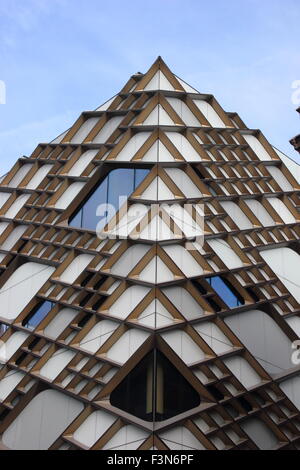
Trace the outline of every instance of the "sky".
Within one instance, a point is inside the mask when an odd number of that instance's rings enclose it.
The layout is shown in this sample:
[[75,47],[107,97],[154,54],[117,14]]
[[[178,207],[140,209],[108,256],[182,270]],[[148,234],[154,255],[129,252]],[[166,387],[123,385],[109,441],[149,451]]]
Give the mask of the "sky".
[[201,92],[213,94],[226,111],[237,111],[249,128],[260,129],[271,143],[296,161],[300,159],[288,141],[300,132],[300,119],[295,109],[300,106],[300,53],[299,40],[300,0],[180,0],[127,0],[18,0],[0,0],[0,175],[6,173],[20,156],[31,154],[39,142],[51,141],[73,123],[82,111],[94,109],[119,91],[133,73],[146,71],[160,54],[171,70]]

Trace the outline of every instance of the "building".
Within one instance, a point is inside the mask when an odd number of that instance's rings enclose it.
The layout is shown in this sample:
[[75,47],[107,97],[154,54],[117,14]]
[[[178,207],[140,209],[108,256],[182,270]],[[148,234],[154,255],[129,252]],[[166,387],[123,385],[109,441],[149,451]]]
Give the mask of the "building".
[[0,184],[0,317],[2,333],[0,355],[0,444],[3,449],[177,449],[300,449],[300,358],[297,350],[300,332],[299,229],[299,166],[271,145],[259,130],[249,129],[236,113],[226,112],[212,95],[200,93],[171,72],[160,56],[146,73],[133,75],[119,93],[94,111],[83,112],[71,128],[50,143],[40,144],[29,158],[20,158]]
[[[297,136],[292,139],[291,139],[290,143],[294,146],[295,150],[299,152],[300,154],[300,134],[297,135]],[[300,106],[297,110],[298,113],[300,113]]]

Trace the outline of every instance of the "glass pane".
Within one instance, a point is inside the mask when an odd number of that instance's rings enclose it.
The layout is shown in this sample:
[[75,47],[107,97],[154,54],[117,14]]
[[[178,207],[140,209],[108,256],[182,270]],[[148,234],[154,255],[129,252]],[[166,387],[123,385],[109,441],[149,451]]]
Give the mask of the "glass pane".
[[232,286],[229,286],[229,283],[218,276],[207,279],[208,281],[219,296],[226,303],[229,308],[234,308],[240,305],[244,304],[244,301],[235,290]]
[[103,216],[97,215],[96,216],[97,212],[98,206],[106,203],[107,199],[108,178],[106,178],[95,191],[90,197],[83,207],[82,228],[86,228],[90,230],[96,230],[97,225],[100,220],[104,217],[106,212],[103,206]]
[[112,405],[127,412],[147,421],[163,421],[200,405],[200,396],[174,366],[160,351],[154,350],[145,357],[127,376],[112,393],[110,399]]
[[134,189],[136,189],[139,185],[142,182],[149,172],[149,170],[147,169],[135,169],[135,174]]
[[53,303],[49,301],[45,301],[40,304],[23,320],[22,325],[23,326],[27,328],[34,329],[47,315],[53,307]]
[[[119,203],[123,204],[149,172],[148,169],[120,168],[111,171],[94,192],[89,197],[82,207],[69,222],[70,226],[89,229],[90,230],[102,229],[119,209]],[[102,204],[108,204],[112,205],[108,207],[98,207]],[[123,198],[120,202],[119,198],[122,196]]]
[[[108,204],[111,204],[117,213],[119,207],[119,198],[123,197],[126,201],[129,196],[134,190],[134,169],[128,169],[123,168],[112,171],[109,175],[108,186]],[[120,201],[121,204],[125,202]]]
[[81,208],[80,210],[70,221],[70,225],[81,228],[82,226],[82,214],[83,210]]

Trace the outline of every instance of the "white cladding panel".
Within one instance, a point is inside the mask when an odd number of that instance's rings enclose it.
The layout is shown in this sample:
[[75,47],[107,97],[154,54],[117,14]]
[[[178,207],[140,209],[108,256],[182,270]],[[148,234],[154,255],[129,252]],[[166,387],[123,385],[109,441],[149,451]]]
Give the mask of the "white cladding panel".
[[245,200],[245,202],[253,213],[258,219],[263,226],[270,226],[275,225],[275,222],[266,209],[259,201],[253,199]]
[[272,160],[271,156],[269,154],[262,144],[261,143],[255,136],[247,134],[243,134],[243,136],[246,141],[260,160],[265,161]]
[[9,224],[9,222],[0,222],[0,235],[5,231]]
[[174,305],[181,314],[189,321],[203,316],[204,312],[202,308],[190,293],[185,289],[181,287],[169,287],[161,290]]
[[278,444],[278,440],[269,427],[262,421],[256,418],[250,418],[240,424],[242,428],[249,436],[261,450],[270,450],[274,448]]
[[195,184],[185,172],[177,168],[165,168],[166,173],[170,176],[171,180],[175,183],[181,192],[188,198],[198,198],[202,197],[202,194]]
[[184,122],[187,126],[198,127],[202,126],[201,125],[201,124],[196,117],[188,107],[183,101],[177,98],[170,97],[166,97],[167,100],[172,107],[178,115]]
[[240,313],[224,318],[225,322],[233,332],[254,356],[270,374],[278,374],[285,370],[289,369],[293,367],[291,360],[292,352],[291,341],[272,318],[264,312],[259,310],[251,310]]
[[300,377],[298,374],[297,376],[289,378],[280,383],[280,387],[287,396],[291,401],[298,409],[300,412]]
[[24,378],[25,374],[21,372],[17,372],[14,370],[10,370],[0,381],[0,402],[5,400],[15,388],[21,381]]
[[123,364],[128,360],[145,341],[149,337],[149,333],[142,330],[131,329],[126,331],[116,343],[108,350],[107,354],[107,358],[112,360],[118,363]]
[[[297,182],[300,183],[300,166],[299,161],[298,159],[298,163],[290,158],[284,154],[279,150],[273,147],[275,151],[288,169],[291,173]],[[294,158],[298,158],[299,160],[299,156]]]
[[0,342],[0,363],[3,362],[7,362],[24,342],[28,336],[28,334],[24,332],[18,331],[11,335],[5,343]]
[[79,401],[55,390],[47,390],[40,393],[36,396],[32,400],[9,426],[3,435],[3,441],[6,446],[13,450],[47,450],[79,414],[85,406]]
[[68,173],[69,176],[80,176],[98,152],[98,150],[89,150],[85,152],[84,152],[71,168]]
[[187,139],[185,136],[177,132],[166,132],[166,134],[169,139],[181,154],[186,161],[200,161],[201,159],[200,155],[199,155],[195,149]]
[[139,448],[143,441],[145,441],[148,437],[150,435],[140,428],[132,425],[126,425],[121,428],[103,447],[102,450],[135,450]]
[[167,148],[165,146],[159,139],[158,141],[156,141],[144,155],[142,160],[144,161],[151,162],[158,162],[156,161],[164,162],[169,161],[173,162],[174,158]]
[[220,201],[220,203],[223,208],[231,218],[237,226],[239,229],[243,230],[251,228],[253,228],[253,224],[252,223],[244,213],[238,205],[231,201]]
[[66,209],[69,205],[74,199],[85,184],[84,182],[75,182],[70,185],[64,192],[56,202],[55,204],[55,208],[60,209]]
[[200,361],[205,358],[205,354],[200,348],[186,332],[181,330],[174,330],[161,334],[162,337],[168,344],[185,363],[189,365]]
[[99,121],[99,117],[93,117],[88,119],[84,122],[76,133],[73,137],[70,142],[73,143],[79,144],[83,142],[87,136],[97,123]]
[[82,254],[73,259],[73,260],[63,272],[60,276],[60,281],[72,284],[77,278],[85,269],[91,261],[93,259],[93,255],[83,254]]
[[285,191],[289,191],[293,190],[293,187],[289,181],[283,173],[278,167],[274,166],[268,166],[267,169],[284,192]]
[[33,176],[29,182],[26,186],[27,189],[34,189],[38,187],[42,181],[51,170],[53,166],[53,165],[48,164],[40,167],[36,173]]
[[218,354],[222,354],[229,351],[233,349],[233,345],[229,339],[215,323],[211,322],[203,322],[198,325],[194,325],[194,328],[203,339],[211,348],[214,352]]
[[80,342],[79,346],[83,349],[90,352],[94,354],[105,342],[109,338],[119,325],[119,324],[110,320],[102,320],[94,326]]
[[8,185],[10,187],[15,187],[19,186],[20,182],[25,178],[26,174],[30,171],[33,166],[33,164],[23,164],[19,169],[10,181]]
[[239,356],[233,356],[223,360],[224,363],[236,378],[241,382],[244,387],[248,389],[257,385],[262,381],[261,377],[257,373],[251,366],[243,357]]
[[243,262],[235,252],[225,240],[213,239],[211,240],[207,240],[207,242],[213,250],[223,262],[229,269],[233,269],[241,267],[243,267]]
[[199,94],[199,93],[196,89],[192,87],[187,83],[183,80],[177,76],[176,77],[177,79],[185,91],[189,93],[195,93]]
[[198,214],[195,220],[187,210],[188,209],[176,204],[169,205],[165,204],[163,208],[167,213],[174,221],[179,228],[185,235],[187,237],[195,237],[203,235],[203,223],[204,219],[203,216],[200,216],[197,210]]
[[28,262],[17,268],[3,286],[0,290],[0,317],[11,320],[16,318],[30,301],[37,293],[56,269],[54,267],[32,262]]
[[133,157],[135,154],[145,142],[151,134],[150,132],[139,132],[133,136],[125,145],[121,151],[118,154],[116,158],[117,161],[131,161]]
[[211,125],[213,127],[218,128],[222,128],[226,127],[226,126],[218,114],[215,110],[211,105],[211,104],[204,100],[194,100],[194,102]]
[[70,350],[60,348],[59,350],[55,352],[41,368],[40,371],[40,375],[47,378],[51,381],[53,381],[72,359],[76,353]]
[[162,283],[174,280],[174,276],[172,272],[164,262],[158,257],[154,257],[146,266],[141,272],[139,276],[139,279],[153,284],[158,283]]
[[137,306],[150,290],[149,288],[141,286],[132,286],[127,288],[110,308],[109,311],[110,314],[118,318],[125,319],[133,309]]
[[10,197],[11,195],[11,193],[1,192],[0,195],[0,209],[3,206]]
[[124,115],[120,116],[115,116],[108,120],[93,140],[93,143],[103,143],[107,141],[107,140],[117,128],[122,120],[124,119]]
[[149,250],[150,246],[142,244],[135,244],[127,249],[119,258],[116,263],[112,266],[111,270],[110,270],[112,274],[116,274],[120,276],[127,276],[132,269],[136,266],[141,259]]
[[159,103],[151,112],[145,120],[144,119],[143,125],[159,125],[157,124],[164,125],[174,125],[175,123],[161,105]]
[[174,91],[174,88],[163,73],[159,69],[145,87],[144,90],[169,90]]
[[88,417],[79,427],[75,432],[73,436],[74,439],[89,448],[93,446],[106,431],[110,428],[117,418],[113,415],[101,410],[102,411],[95,411],[91,414]]
[[44,334],[49,337],[55,339],[61,334],[64,330],[79,313],[77,310],[74,310],[70,308],[63,308],[63,309],[59,311],[56,315],[45,328],[44,330]]
[[141,195],[141,199],[148,200],[161,200],[159,201],[168,200],[172,200],[175,198],[173,193],[170,191],[168,187],[161,178],[157,177],[149,184],[149,185]]
[[289,248],[284,247],[268,250],[260,251],[261,256],[270,267],[280,279],[281,281],[298,302],[300,302],[300,287],[299,282],[300,256],[296,252]]
[[187,249],[180,245],[169,245],[164,247],[164,249],[171,259],[185,275],[187,277],[192,277],[199,276],[203,274],[203,269],[201,266],[191,254]]
[[295,218],[281,199],[277,198],[267,198],[267,200],[275,210],[280,217],[283,221],[283,222],[287,224],[295,222]]
[[8,250],[10,250],[25,232],[27,230],[28,226],[18,225],[20,226],[15,227],[8,237],[5,239],[1,246],[1,249]]
[[170,450],[184,450],[188,451],[195,450],[205,450],[204,446],[198,440],[187,428],[181,426],[179,427],[174,427],[166,431],[160,432],[160,437],[166,444]]
[[4,215],[5,217],[9,218],[13,218],[17,215],[21,208],[25,205],[27,201],[30,197],[30,195],[26,194],[22,194],[24,195],[19,196],[13,203]]

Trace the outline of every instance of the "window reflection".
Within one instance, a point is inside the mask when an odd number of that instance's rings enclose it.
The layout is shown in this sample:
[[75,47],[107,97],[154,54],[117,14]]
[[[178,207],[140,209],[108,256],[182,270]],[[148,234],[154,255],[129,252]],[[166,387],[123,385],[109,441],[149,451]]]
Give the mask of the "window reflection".
[[206,279],[219,296],[226,304],[229,308],[234,308],[241,305],[244,305],[244,300],[233,286],[229,282],[228,280],[219,276],[214,276],[216,277],[211,277]]
[[121,196],[128,198],[146,176],[149,172],[149,169],[127,168],[117,168],[119,169],[112,170],[88,198],[80,208],[69,221],[70,226],[92,230],[96,230],[96,227],[103,228],[111,218],[112,214],[110,210],[107,211],[105,206],[97,213],[98,207],[102,204],[110,204],[116,213],[119,209],[119,201],[122,205],[125,201],[125,200],[118,201]]
[[28,316],[23,320],[22,325],[23,326],[30,329],[34,329],[47,315],[53,307],[55,305],[51,302],[49,301],[45,301],[43,302],[38,304]]

